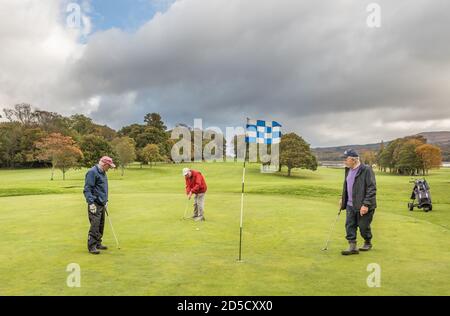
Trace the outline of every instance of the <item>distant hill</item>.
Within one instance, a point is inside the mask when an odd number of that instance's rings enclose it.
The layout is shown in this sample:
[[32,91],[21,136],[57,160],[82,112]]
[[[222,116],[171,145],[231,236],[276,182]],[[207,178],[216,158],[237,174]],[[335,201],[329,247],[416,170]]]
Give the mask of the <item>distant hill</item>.
[[[376,151],[380,150],[381,143],[374,143],[376,144],[354,145],[349,145],[333,147],[315,148],[313,150],[317,157],[319,161],[336,161],[341,160],[342,153],[347,149],[352,148],[360,152],[369,150],[372,151]],[[429,143],[438,146],[442,149],[443,157],[443,161],[450,161],[450,131],[442,131],[440,132],[425,132],[417,134],[426,138]],[[387,145],[390,141],[384,143],[384,144]]]

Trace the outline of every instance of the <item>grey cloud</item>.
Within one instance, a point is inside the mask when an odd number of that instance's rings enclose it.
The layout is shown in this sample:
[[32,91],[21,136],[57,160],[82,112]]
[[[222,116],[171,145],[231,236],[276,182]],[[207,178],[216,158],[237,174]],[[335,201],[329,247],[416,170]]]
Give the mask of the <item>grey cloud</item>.
[[[97,119],[117,127],[134,122],[141,122],[144,114],[151,111],[160,112],[171,125],[181,122],[192,123],[194,118],[205,118],[206,124],[224,127],[242,125],[246,116],[278,120],[283,123],[286,131],[295,131],[304,135],[314,145],[345,143],[350,138],[355,142],[369,142],[414,131],[408,122],[418,122],[416,132],[421,132],[420,120],[435,120],[445,127],[445,119],[449,118],[450,45],[446,38],[450,31],[449,13],[450,3],[445,0],[376,1],[382,6],[382,29],[370,29],[366,27],[366,5],[373,1],[347,0],[310,1],[286,0],[182,0],[177,2],[164,14],[159,14],[133,34],[114,29],[94,34],[90,37],[81,58],[67,64],[62,86],[56,94],[59,101],[65,97],[72,110],[96,96],[102,97],[100,104],[96,108],[82,107]],[[350,125],[359,120],[367,120],[363,131]]]

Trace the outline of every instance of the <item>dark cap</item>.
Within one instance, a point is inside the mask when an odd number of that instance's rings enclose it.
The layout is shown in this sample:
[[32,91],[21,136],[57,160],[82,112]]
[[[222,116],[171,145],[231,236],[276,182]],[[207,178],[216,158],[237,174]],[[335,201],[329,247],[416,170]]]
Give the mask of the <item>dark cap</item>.
[[343,158],[345,159],[349,157],[355,157],[353,158],[359,157],[358,153],[354,150],[353,149],[349,149],[345,151],[342,157]]

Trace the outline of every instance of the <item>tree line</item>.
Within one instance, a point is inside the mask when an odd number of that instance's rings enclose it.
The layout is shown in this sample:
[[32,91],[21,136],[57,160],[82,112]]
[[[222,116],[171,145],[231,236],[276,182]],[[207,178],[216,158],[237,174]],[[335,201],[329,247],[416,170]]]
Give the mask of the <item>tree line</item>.
[[[30,104],[18,104],[10,109],[4,109],[0,118],[7,120],[0,123],[0,168],[33,168],[52,167],[51,179],[54,180],[54,173],[56,169],[60,169],[65,180],[67,170],[73,168],[90,167],[96,164],[100,157],[107,155],[112,157],[119,166],[123,175],[125,167],[132,162],[138,162],[142,165],[153,165],[158,162],[171,163],[171,151],[177,140],[171,139],[171,131],[167,127],[158,113],[150,113],[144,116],[144,124],[134,124],[124,127],[117,131],[105,125],[96,124],[91,118],[78,113],[67,118],[57,113],[34,109]],[[282,136],[280,148],[280,172],[283,165],[287,167],[289,177],[293,168],[300,168],[316,170],[318,165],[316,157],[312,153],[310,147],[303,138],[294,133],[290,133]],[[219,144],[223,144],[223,156],[226,157],[226,150],[227,146],[225,136],[218,136],[223,138]],[[180,124],[176,126],[188,127],[193,140],[195,130],[184,124]],[[201,144],[203,149],[211,139],[203,139]],[[197,148],[192,143],[192,155]]]
[[90,167],[96,164],[100,157],[107,155],[115,159],[123,172],[126,165],[137,160],[142,164],[151,164],[170,161],[170,149],[172,145],[170,134],[158,113],[151,113],[146,116],[142,125],[136,124],[124,127],[118,132],[107,126],[94,123],[92,119],[80,114],[65,117],[57,113],[38,110],[27,104],[18,104],[10,109],[4,109],[1,117],[7,120],[0,123],[0,168],[27,168],[52,167],[52,180],[55,169],[61,169],[64,178],[67,171],[72,168]]
[[415,176],[420,174],[424,176],[428,174],[431,169],[439,169],[442,164],[442,153],[440,147],[427,143],[427,139],[420,135],[401,138],[399,138],[386,144],[382,143],[379,152],[368,151],[363,152],[361,156],[364,163],[371,165],[377,165],[380,170],[384,172],[388,172],[394,174]]

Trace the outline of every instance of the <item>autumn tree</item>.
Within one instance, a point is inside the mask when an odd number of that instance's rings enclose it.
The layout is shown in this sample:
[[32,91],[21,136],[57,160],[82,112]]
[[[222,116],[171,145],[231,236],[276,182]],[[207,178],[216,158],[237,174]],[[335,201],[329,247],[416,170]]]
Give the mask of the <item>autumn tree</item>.
[[370,150],[366,150],[361,153],[361,159],[362,163],[366,164],[371,166],[377,163],[377,156],[376,152]]
[[72,168],[76,167],[83,156],[82,152],[71,137],[61,135],[57,133],[53,133],[39,141],[34,145],[39,149],[38,159],[51,162],[52,168],[51,180],[54,180],[54,169],[60,169],[63,174],[63,180],[65,180],[66,172]]
[[437,169],[441,167],[442,163],[442,155],[441,150],[439,147],[429,144],[423,144],[416,148],[416,154],[420,157],[421,163],[421,169],[424,176],[428,173],[430,169]]
[[118,161],[118,163],[121,168],[121,175],[124,176],[124,170],[128,164],[132,163],[136,158],[136,148],[134,140],[128,137],[120,137],[122,138],[117,138],[113,140],[112,145]]
[[[391,142],[379,152],[377,161],[381,170],[385,171],[389,169],[391,173],[395,173],[405,175],[415,175],[422,171],[424,166],[422,157],[417,150],[420,146],[426,145],[427,141],[422,135],[418,136],[414,136],[397,139]],[[428,146],[424,148],[429,148]]]

